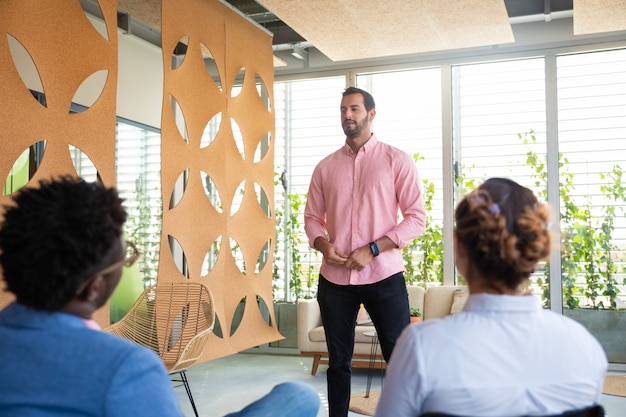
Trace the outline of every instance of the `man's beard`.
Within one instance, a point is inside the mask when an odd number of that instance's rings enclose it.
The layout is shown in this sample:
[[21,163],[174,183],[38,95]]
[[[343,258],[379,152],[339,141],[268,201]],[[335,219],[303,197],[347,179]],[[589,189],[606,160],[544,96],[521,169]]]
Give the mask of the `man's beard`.
[[363,129],[367,124],[367,115],[365,118],[361,120],[361,122],[355,120],[354,123],[354,127],[352,128],[348,128],[344,123],[343,130],[347,137],[352,138],[359,136],[359,135]]

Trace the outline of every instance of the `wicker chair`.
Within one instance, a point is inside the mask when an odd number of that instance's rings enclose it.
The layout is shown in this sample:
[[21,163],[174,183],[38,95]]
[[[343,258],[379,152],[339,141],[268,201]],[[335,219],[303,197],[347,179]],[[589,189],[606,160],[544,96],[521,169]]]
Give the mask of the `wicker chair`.
[[212,293],[204,284],[193,282],[174,282],[153,285],[143,291],[128,313],[119,321],[104,330],[130,340],[154,350],[162,359],[173,382],[182,382],[187,393],[196,417],[198,414],[185,372],[200,356],[214,326],[215,316]]

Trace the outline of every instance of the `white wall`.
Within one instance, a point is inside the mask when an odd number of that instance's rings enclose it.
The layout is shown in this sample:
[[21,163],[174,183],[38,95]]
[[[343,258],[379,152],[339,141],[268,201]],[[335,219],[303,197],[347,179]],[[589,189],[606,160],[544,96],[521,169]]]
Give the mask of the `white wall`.
[[155,46],[130,35],[119,34],[119,62],[117,108],[117,116],[155,127],[160,129],[163,89],[163,62],[161,49]]

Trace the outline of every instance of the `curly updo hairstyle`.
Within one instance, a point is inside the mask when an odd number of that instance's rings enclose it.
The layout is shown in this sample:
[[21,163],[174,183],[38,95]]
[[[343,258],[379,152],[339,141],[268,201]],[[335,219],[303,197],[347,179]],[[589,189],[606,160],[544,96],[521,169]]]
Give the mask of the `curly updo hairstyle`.
[[538,262],[549,255],[551,242],[548,227],[549,213],[547,207],[539,202],[532,191],[509,179],[501,178],[491,178],[466,196],[459,204],[455,212],[455,230],[460,241],[466,249],[470,259],[479,273],[496,289],[500,283],[514,290],[534,272]]
[[127,214],[115,189],[106,187],[100,183],[91,183],[78,178],[64,176],[56,179],[41,181],[38,187],[26,187],[17,192],[13,199],[13,203],[5,206],[4,221],[0,230],[0,262],[7,290],[13,293],[19,303],[40,310],[57,311],[64,307],[75,295],[81,284],[103,267],[103,259],[123,233],[123,227]]

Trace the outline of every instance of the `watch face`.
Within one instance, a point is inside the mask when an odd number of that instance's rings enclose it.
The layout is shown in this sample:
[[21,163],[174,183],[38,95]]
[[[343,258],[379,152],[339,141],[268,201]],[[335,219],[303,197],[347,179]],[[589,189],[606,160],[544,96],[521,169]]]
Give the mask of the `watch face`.
[[375,242],[371,242],[369,246],[370,246],[370,249],[374,257],[378,256],[379,254],[379,249],[376,243]]

